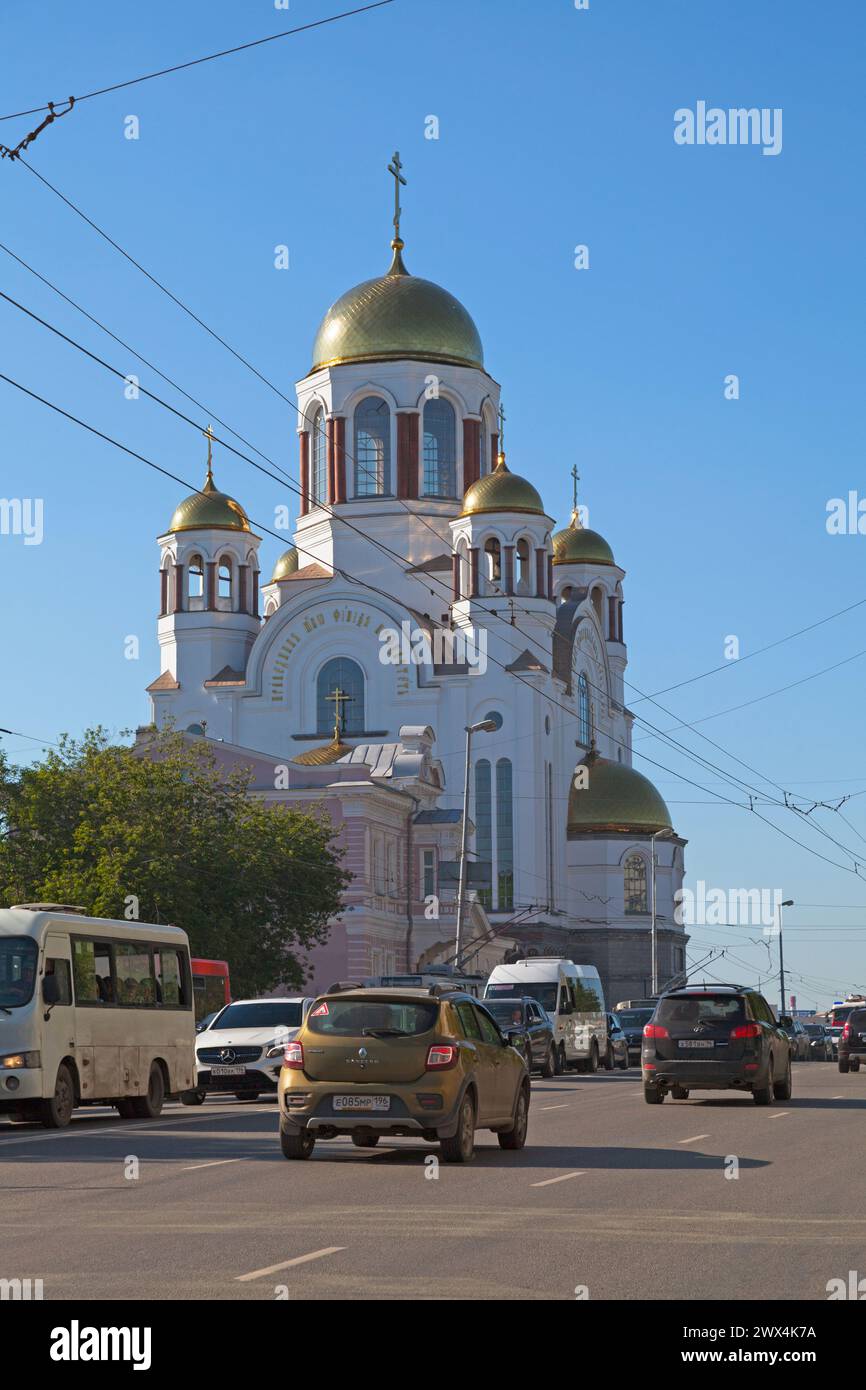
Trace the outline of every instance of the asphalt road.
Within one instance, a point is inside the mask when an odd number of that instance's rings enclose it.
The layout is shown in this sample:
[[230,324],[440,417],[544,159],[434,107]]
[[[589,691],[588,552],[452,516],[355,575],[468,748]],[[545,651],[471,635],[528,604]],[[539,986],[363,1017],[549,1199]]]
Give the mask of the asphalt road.
[[276,1102],[209,1101],[199,1110],[170,1104],[158,1122],[122,1122],[104,1108],[78,1112],[69,1130],[57,1133],[0,1121],[0,1278],[40,1278],[49,1299],[574,1299],[583,1288],[590,1299],[827,1299],[827,1280],[866,1274],[866,1144],[866,1073],[840,1075],[835,1065],[815,1062],[794,1066],[794,1099],[761,1110],[750,1099],[721,1093],[650,1108],[643,1100],[638,1071],[534,1080],[527,1148],[514,1154],[500,1150],[494,1136],[481,1131],[475,1161],[467,1167],[430,1164],[437,1147],[402,1138],[363,1152],[344,1139],[320,1142],[309,1162],[284,1161],[278,1144]]

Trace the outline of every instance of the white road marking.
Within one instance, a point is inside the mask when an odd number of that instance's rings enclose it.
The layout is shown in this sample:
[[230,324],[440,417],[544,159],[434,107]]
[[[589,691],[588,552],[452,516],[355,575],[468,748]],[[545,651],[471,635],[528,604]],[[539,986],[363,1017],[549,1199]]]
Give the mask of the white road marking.
[[709,1134],[699,1134],[699,1135],[679,1140],[678,1143],[683,1144],[687,1144],[710,1137]]
[[540,1188],[559,1183],[579,1176],[584,1175],[585,1170],[568,1173],[551,1179],[530,1184],[534,1188]]
[[180,1171],[192,1171],[213,1166],[219,1166],[247,1160],[248,1156],[239,1157],[221,1160],[216,1160],[183,1167]]
[[785,1116],[790,1114],[792,1112],[777,1112],[767,1118],[774,1120]]
[[322,1249],[264,1268],[239,1276],[235,1276],[236,1282],[246,1282],[270,1275],[291,1267],[297,1266],[344,1250],[347,1247],[327,1247]]
[[536,1107],[538,1110],[543,1111],[555,1110],[563,1108],[569,1108],[567,1103],[562,1104],[552,1105],[550,1106]]

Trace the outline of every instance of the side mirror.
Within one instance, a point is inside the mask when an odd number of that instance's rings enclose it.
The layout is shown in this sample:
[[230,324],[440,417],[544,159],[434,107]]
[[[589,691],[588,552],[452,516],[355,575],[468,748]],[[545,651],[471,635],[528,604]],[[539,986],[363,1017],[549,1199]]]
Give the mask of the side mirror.
[[51,974],[43,977],[42,986],[42,995],[44,1003],[49,1006],[58,1005],[60,998],[60,988],[59,981],[56,975]]

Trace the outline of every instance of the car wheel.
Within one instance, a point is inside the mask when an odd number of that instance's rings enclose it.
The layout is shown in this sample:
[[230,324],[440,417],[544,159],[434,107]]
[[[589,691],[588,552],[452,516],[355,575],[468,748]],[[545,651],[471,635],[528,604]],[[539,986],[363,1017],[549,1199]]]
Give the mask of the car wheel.
[[860,1066],[860,1059],[855,1059],[850,1061],[850,1067],[851,1071],[855,1072],[859,1072]]
[[593,1074],[598,1071],[600,1059],[597,1041],[593,1040],[588,1061],[587,1068],[588,1072]]
[[541,1068],[541,1076],[545,1079],[549,1079],[557,1074],[557,1060],[555,1048],[552,1044],[549,1048]]
[[353,1133],[351,1137],[353,1145],[360,1148],[370,1149],[375,1148],[379,1141],[379,1134],[364,1135]]
[[627,1054],[618,1065],[620,1070],[625,1071],[629,1069],[629,1062]]
[[787,1101],[791,1099],[792,1091],[792,1071],[790,1058],[785,1078],[780,1082],[775,1082],[773,1088],[774,1095],[775,1099],[782,1101]]
[[444,1138],[440,1141],[443,1158],[446,1162],[464,1164],[470,1162],[474,1154],[475,1124],[475,1109],[471,1095],[467,1093],[464,1097],[460,1107],[456,1132],[453,1137]]
[[153,1063],[150,1070],[147,1094],[132,1099],[133,1114],[138,1118],[151,1119],[158,1118],[161,1113],[165,1097],[165,1084],[162,1070],[158,1063]]
[[849,1069],[849,1064],[847,1060],[840,1059],[838,1063],[838,1069],[840,1073],[848,1073]]
[[690,1093],[688,1089],[680,1086],[673,1086],[671,1089],[672,1098],[678,1100],[688,1100]]
[[644,1083],[644,1098],[647,1104],[661,1104],[664,1099],[664,1093],[656,1086],[649,1083]]
[[310,1158],[315,1145],[315,1135],[313,1131],[304,1130],[294,1133],[289,1133],[281,1128],[280,1133],[281,1150],[286,1159],[304,1160]]
[[181,1093],[181,1103],[186,1106],[200,1106],[205,1102],[206,1096],[206,1092],[202,1088]]
[[529,1095],[528,1088],[525,1084],[520,1087],[516,1102],[514,1114],[514,1123],[512,1129],[506,1132],[500,1132],[497,1137],[500,1147],[505,1150],[517,1150],[523,1148],[525,1144],[528,1126]]
[[44,1127],[55,1129],[64,1128],[69,1125],[75,1104],[75,1091],[72,1073],[65,1064],[61,1064],[58,1070],[53,1097],[40,1103],[40,1118]]
[[568,1068],[567,1058],[564,1044],[560,1044],[558,1052],[558,1065],[557,1074],[561,1075],[565,1074]]
[[772,1104],[774,1097],[774,1070],[773,1059],[771,1055],[768,1064],[766,1083],[764,1086],[755,1086],[753,1089],[753,1098],[756,1104],[760,1106],[768,1106]]
[[604,1057],[604,1068],[608,1071],[612,1071],[614,1067],[614,1058],[612,1046],[609,1044]]
[[528,1045],[523,1054],[528,1074],[531,1074],[534,1065],[531,1048]]

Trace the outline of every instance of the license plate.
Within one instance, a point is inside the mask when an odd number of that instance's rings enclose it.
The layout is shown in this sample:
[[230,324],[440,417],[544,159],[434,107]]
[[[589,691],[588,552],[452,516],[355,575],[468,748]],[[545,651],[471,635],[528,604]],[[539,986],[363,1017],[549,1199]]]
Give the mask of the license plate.
[[703,1049],[712,1048],[715,1043],[711,1040],[681,1040],[678,1047],[685,1048],[690,1048]]
[[212,1076],[242,1076],[246,1074],[246,1067],[238,1065],[214,1065],[210,1068]]
[[387,1112],[390,1108],[390,1096],[356,1095],[333,1096],[333,1107],[335,1111]]

